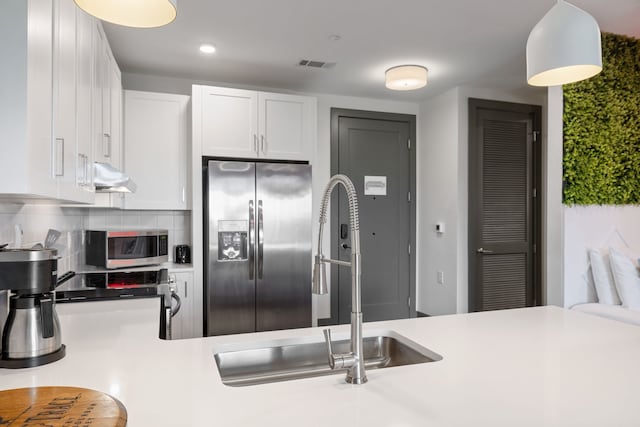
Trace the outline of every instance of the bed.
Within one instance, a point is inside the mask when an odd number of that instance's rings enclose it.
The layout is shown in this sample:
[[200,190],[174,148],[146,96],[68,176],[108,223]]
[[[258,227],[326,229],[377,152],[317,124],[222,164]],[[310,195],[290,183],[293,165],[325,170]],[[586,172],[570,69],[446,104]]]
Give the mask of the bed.
[[[624,295],[618,293],[619,289],[615,280],[608,253],[612,248],[631,259],[638,268],[640,252],[631,248],[640,248],[640,227],[637,227],[637,219],[640,212],[640,207],[632,206],[589,206],[573,207],[565,206],[564,263],[564,306],[577,311],[635,325],[640,325],[640,306],[638,302],[639,296],[637,291],[629,295],[630,288],[639,286],[638,269],[634,278],[630,278],[634,273],[628,271]],[[594,258],[594,250],[599,251],[603,256]],[[622,296],[630,296],[626,302],[622,303]]]
[[570,308],[577,311],[627,323],[636,325],[640,325],[640,311],[637,311],[622,307],[621,305],[612,305],[596,303],[587,303],[583,304],[576,304]]

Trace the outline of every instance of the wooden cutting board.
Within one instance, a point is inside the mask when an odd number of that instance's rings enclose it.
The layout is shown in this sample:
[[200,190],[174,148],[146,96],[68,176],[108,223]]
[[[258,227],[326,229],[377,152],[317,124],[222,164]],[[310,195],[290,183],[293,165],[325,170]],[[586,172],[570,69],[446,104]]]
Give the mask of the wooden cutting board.
[[69,387],[33,387],[0,391],[0,426],[17,427],[41,426],[60,427],[124,427],[127,423],[127,413],[125,407],[116,399],[102,392],[83,388]]

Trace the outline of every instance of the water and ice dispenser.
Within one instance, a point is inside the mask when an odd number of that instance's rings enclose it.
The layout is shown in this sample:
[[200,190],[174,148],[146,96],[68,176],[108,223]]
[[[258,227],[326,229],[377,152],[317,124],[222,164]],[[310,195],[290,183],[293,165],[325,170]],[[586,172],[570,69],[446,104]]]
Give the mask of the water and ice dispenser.
[[247,247],[248,221],[236,220],[238,221],[226,220],[218,221],[218,261],[242,261],[248,259]]

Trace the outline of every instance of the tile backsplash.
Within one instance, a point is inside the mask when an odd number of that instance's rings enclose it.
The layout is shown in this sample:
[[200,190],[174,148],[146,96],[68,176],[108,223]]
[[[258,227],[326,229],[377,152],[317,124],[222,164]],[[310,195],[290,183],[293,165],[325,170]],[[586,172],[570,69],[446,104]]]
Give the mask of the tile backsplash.
[[59,256],[58,267],[59,273],[75,269],[84,263],[84,257],[82,230],[89,229],[150,229],[154,228],[167,229],[169,233],[169,260],[173,261],[173,246],[179,244],[191,244],[191,215],[189,211],[128,211],[108,209],[95,209],[32,204],[0,203],[0,244],[8,243],[10,247],[15,247],[16,225],[22,229],[22,247],[30,247],[37,243],[43,243],[48,229],[53,228],[63,233],[55,246]]
[[91,209],[85,220],[85,229],[167,229],[169,233],[169,260],[173,261],[174,253],[173,249],[175,245],[184,244],[191,245],[191,215],[189,211],[127,211],[107,209]]

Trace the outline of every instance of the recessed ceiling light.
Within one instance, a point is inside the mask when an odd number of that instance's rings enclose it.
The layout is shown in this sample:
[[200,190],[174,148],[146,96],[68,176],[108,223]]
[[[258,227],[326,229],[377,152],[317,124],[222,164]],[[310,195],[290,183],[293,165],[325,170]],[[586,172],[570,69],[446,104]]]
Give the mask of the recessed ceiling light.
[[215,52],[216,50],[215,46],[214,46],[210,44],[204,44],[200,46],[199,50],[204,53],[210,54]]

